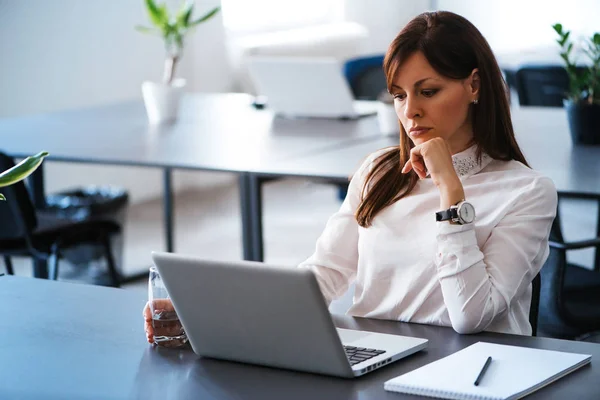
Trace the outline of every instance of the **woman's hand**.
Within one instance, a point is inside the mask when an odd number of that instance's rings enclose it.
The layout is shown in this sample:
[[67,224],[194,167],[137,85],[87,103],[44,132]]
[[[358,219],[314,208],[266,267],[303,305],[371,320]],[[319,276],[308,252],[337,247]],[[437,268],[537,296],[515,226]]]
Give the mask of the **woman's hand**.
[[[148,342],[151,343],[155,343],[154,336],[171,336],[179,334],[182,328],[180,322],[164,324],[159,324],[159,326],[164,325],[155,330],[155,326],[153,324],[152,313],[149,302],[144,306],[143,315],[145,322],[145,330]],[[170,299],[158,299],[154,300],[155,312],[161,314],[174,312],[174,308]],[[159,345],[163,345],[166,347],[170,347],[169,342],[160,342]],[[171,344],[175,347],[175,343]]]
[[424,179],[429,174],[432,180],[440,191],[440,209],[446,209],[465,198],[464,191],[460,180],[454,169],[450,149],[446,141],[441,138],[434,138],[412,148],[409,159],[402,169],[402,173],[408,173],[411,169],[415,171],[420,179]]

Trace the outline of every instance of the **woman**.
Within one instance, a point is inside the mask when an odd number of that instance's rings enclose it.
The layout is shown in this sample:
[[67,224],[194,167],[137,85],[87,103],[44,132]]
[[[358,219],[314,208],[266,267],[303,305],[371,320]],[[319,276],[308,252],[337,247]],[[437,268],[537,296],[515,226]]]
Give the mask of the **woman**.
[[317,243],[315,253],[300,267],[313,269],[327,302],[342,295],[353,280],[356,285],[350,315],[447,326],[452,326],[458,333],[472,333],[484,330],[529,335],[532,330],[528,318],[532,292],[531,283],[548,256],[548,236],[557,206],[556,190],[551,180],[530,169],[514,138],[505,83],[490,47],[479,31],[466,19],[450,12],[422,13],[409,22],[390,45],[384,61],[384,70],[400,124],[400,146],[379,151],[369,157],[352,179],[347,196],[339,212],[332,216]]
[[[330,218],[312,256],[299,267],[313,270],[328,303],[344,293],[352,281],[356,283],[350,315],[447,326],[452,326],[458,333],[472,333],[485,330],[530,335],[529,310],[531,299],[531,283],[548,256],[548,236],[557,207],[557,194],[551,180],[530,169],[514,137],[505,82],[490,47],[479,31],[465,18],[449,12],[432,12],[419,15],[409,22],[390,45],[384,61],[384,70],[400,124],[400,146],[381,150],[369,156],[351,180],[347,196],[339,211]],[[153,331],[146,308],[146,332],[151,343]]]

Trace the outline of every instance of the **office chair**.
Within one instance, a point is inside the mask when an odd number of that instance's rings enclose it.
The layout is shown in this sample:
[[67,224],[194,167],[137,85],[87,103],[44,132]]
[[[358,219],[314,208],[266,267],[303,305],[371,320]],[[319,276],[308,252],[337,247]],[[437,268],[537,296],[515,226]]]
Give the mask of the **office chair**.
[[565,242],[562,235],[560,218],[558,212],[551,229],[550,238],[550,254],[541,271],[542,282],[538,326],[539,330],[545,334],[559,338],[574,339],[587,333],[600,330],[600,273],[567,262],[566,251],[595,247],[597,252],[600,247],[600,237],[576,242]]
[[[590,332],[600,330],[600,260],[600,238],[570,243],[565,243],[562,233],[558,211],[552,227],[549,257],[541,272],[542,276],[541,306],[539,314],[539,326],[543,333],[562,338],[574,338]],[[520,105],[527,106],[563,107],[563,101],[569,88],[569,78],[564,66],[523,66],[516,71],[515,80]],[[584,248],[596,247],[594,271],[572,263],[567,263],[566,254],[568,250],[584,249]],[[559,199],[579,199],[596,200],[600,211],[600,200],[579,194],[559,193]],[[584,67],[579,67],[578,72],[584,71]],[[600,224],[600,215],[597,223]]]
[[537,330],[539,314],[539,309],[541,286],[541,276],[539,272],[535,277],[532,282],[532,295],[530,307],[529,319],[532,329],[532,336],[537,336]]
[[[569,89],[569,78],[565,68],[561,66],[543,65],[536,66],[532,65],[528,65],[519,67],[515,74],[513,81],[517,91],[520,105],[525,106],[563,107],[563,102]],[[578,68],[581,71],[585,68]]]
[[[112,254],[110,243],[110,236],[120,232],[120,226],[112,221],[97,220],[75,221],[36,213],[35,209],[25,184],[21,181],[10,186],[1,188],[0,193],[4,194],[7,200],[0,203],[0,253],[3,257],[6,268],[8,274],[14,274],[11,256],[25,256],[49,264],[49,279],[57,280],[61,251],[80,244],[100,243],[103,247],[111,280],[111,286],[120,287],[120,281]],[[0,151],[0,172],[15,166],[14,160]]]
[[[358,57],[345,61],[343,68],[343,72],[346,79],[356,100],[369,100],[373,101],[377,100],[382,92],[387,91],[387,85],[383,67],[384,55],[376,55],[374,56]],[[338,184],[338,200],[343,201],[347,194],[348,184]]]
[[345,62],[344,67],[344,74],[351,88],[355,99],[360,100],[377,100],[382,91],[386,91],[387,87],[385,75],[383,69],[383,65],[384,55],[378,55],[374,56],[353,58]]

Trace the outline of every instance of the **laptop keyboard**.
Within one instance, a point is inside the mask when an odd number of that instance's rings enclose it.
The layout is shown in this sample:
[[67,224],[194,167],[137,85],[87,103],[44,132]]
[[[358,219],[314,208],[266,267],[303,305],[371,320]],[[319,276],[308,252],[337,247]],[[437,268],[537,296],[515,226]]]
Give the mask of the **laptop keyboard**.
[[344,346],[345,351],[349,361],[352,366],[359,363],[367,360],[381,354],[386,352],[383,350],[379,350],[370,348],[366,348],[350,346]]

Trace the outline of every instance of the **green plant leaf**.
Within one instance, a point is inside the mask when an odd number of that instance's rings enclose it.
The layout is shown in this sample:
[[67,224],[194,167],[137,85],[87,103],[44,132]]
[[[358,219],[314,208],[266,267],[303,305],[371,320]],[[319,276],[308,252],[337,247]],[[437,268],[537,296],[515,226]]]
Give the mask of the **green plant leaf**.
[[571,32],[569,31],[568,31],[561,35],[561,43],[560,41],[561,46],[564,46],[567,42]]
[[146,0],[146,6],[150,19],[155,26],[162,28],[168,21],[168,14],[165,3],[159,6],[152,0]]
[[592,62],[596,61],[594,59],[596,56],[596,48],[591,45],[586,49],[582,49],[582,52],[589,57],[592,61]]
[[203,16],[196,20],[191,23],[190,26],[191,27],[198,25],[210,19],[211,18],[220,10],[220,6],[217,6]]
[[5,196],[1,193],[0,194],[0,201],[4,201],[6,200]]
[[156,29],[144,26],[137,25],[136,27],[135,25],[135,30],[139,31],[139,32],[151,34],[155,34],[157,33]]
[[23,160],[19,163],[11,168],[1,173],[0,174],[0,187],[8,186],[18,182],[24,179],[37,169],[41,164],[43,160],[49,153],[47,152],[41,152],[36,155],[28,157]]
[[189,2],[191,3],[184,3],[181,8],[177,15],[176,19],[177,23],[176,21],[178,27],[183,29],[188,28],[193,11],[194,7],[194,3]]
[[585,68],[577,67],[574,61],[571,61],[571,54],[575,45],[570,39],[570,31],[565,31],[560,23],[551,25],[559,37],[556,41],[561,47],[559,54],[565,63],[565,67],[569,80],[568,98],[576,102],[588,102],[586,103],[600,102],[600,33],[596,33],[582,43],[582,52],[591,59],[592,65]]
[[557,23],[553,25],[552,24],[553,29],[560,35],[562,34],[562,24],[558,23]]

